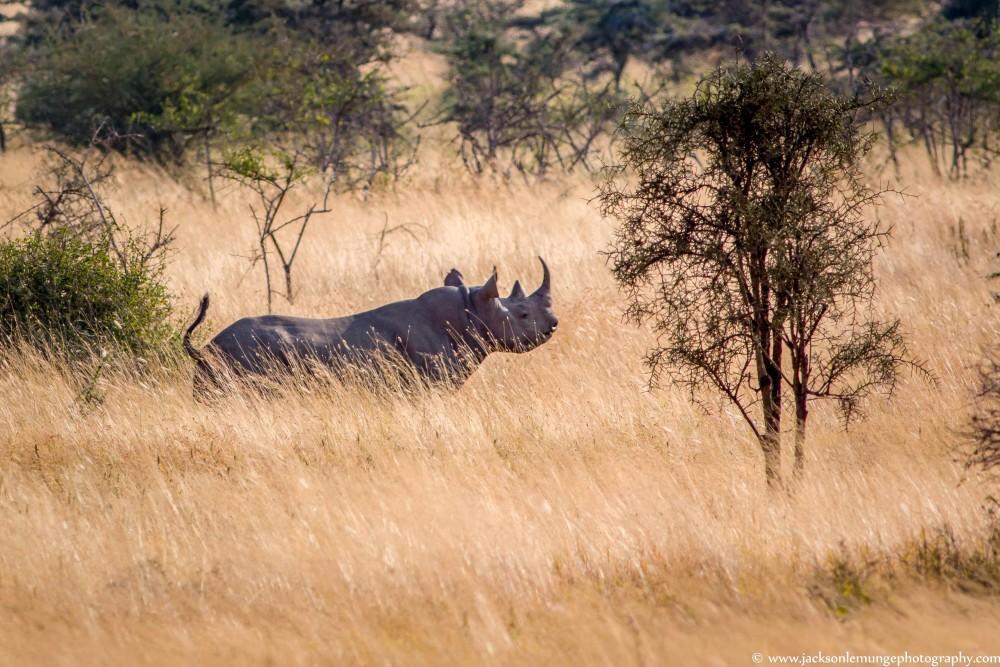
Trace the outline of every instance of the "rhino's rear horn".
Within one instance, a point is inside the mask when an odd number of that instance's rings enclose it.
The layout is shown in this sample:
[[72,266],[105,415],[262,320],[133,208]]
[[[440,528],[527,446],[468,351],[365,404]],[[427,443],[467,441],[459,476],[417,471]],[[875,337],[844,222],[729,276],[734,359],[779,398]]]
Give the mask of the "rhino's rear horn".
[[493,272],[490,277],[479,290],[479,294],[484,298],[489,299],[499,298],[499,294],[498,292],[496,267],[494,267]]
[[539,296],[548,295],[550,291],[550,274],[548,266],[540,256],[538,257],[543,269],[543,278],[540,287],[534,292],[532,296]]
[[508,298],[515,299],[522,299],[525,297],[525,293],[518,279],[514,284]]

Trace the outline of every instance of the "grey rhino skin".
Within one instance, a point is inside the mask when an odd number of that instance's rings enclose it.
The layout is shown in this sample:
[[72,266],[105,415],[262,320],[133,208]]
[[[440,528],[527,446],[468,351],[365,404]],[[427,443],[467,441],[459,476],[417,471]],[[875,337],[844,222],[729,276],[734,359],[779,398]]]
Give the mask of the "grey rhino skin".
[[526,352],[549,340],[559,324],[552,310],[549,269],[540,257],[543,270],[542,285],[529,296],[516,281],[508,298],[498,296],[496,269],[483,286],[466,288],[461,275],[455,268],[446,276],[443,287],[434,288],[413,299],[394,302],[368,311],[340,318],[321,319],[271,315],[244,318],[228,326],[199,351],[190,343],[191,334],[203,322],[209,303],[208,294],[202,298],[197,316],[183,337],[184,350],[196,361],[195,392],[224,389],[223,375],[235,378],[260,378],[289,371],[300,362],[323,365],[340,378],[360,367],[392,367],[384,362],[387,356],[404,362],[403,366],[427,383],[464,383],[491,351]]

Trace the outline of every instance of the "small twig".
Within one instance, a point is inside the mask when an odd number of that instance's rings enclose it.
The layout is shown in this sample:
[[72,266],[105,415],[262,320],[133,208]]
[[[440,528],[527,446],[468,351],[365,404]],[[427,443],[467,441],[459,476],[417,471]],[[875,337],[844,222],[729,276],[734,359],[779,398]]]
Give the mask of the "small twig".
[[378,245],[372,267],[372,271],[377,281],[380,280],[379,268],[384,250],[388,247],[388,239],[392,234],[401,232],[406,234],[415,241],[419,243],[420,239],[411,228],[417,228],[423,231],[427,231],[427,227],[418,223],[401,223],[394,226],[390,227],[387,213],[383,213],[384,219],[384,224],[377,236]]

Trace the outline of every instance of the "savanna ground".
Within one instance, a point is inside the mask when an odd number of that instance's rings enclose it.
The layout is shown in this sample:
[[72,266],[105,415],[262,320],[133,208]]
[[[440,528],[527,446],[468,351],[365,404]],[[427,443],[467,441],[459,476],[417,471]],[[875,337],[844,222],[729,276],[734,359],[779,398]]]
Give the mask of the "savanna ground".
[[[896,229],[877,266],[882,288],[877,307],[904,320],[914,350],[937,376],[937,384],[907,378],[894,401],[872,401],[867,420],[844,432],[832,411],[817,408],[803,482],[789,495],[767,493],[757,446],[734,413],[713,402],[705,412],[678,390],[647,391],[641,358],[652,335],[621,323],[623,302],[600,255],[614,228],[587,201],[593,190],[584,178],[532,186],[469,181],[445,163],[421,174],[397,193],[337,201],[335,213],[315,221],[296,271],[300,296],[280,312],[326,317],[361,310],[436,286],[453,265],[478,284],[496,264],[507,289],[518,276],[530,290],[540,278],[536,254],[551,264],[559,332],[551,342],[528,354],[492,356],[461,391],[391,399],[349,389],[328,389],[263,401],[239,397],[204,406],[191,398],[190,367],[157,368],[137,377],[109,372],[99,380],[100,405],[80,401],[80,381],[31,353],[7,354],[0,382],[0,664],[750,664],[751,652],[1000,653],[996,561],[987,557],[990,523],[982,507],[990,488],[957,458],[984,348],[996,340],[998,322],[986,278],[999,244],[997,179],[945,184],[915,172],[903,176],[908,198],[889,198],[878,213]],[[228,190],[216,212],[200,195],[151,168],[124,165],[111,203],[131,222],[152,221],[160,204],[181,228],[168,274],[180,319],[193,312],[198,295],[210,291],[214,301],[201,339],[235,319],[265,309],[260,270],[247,271],[254,230],[240,193]],[[6,215],[27,202],[41,158],[24,147],[0,157],[0,207]],[[392,233],[380,255],[378,235],[386,221],[411,224],[416,237]]]

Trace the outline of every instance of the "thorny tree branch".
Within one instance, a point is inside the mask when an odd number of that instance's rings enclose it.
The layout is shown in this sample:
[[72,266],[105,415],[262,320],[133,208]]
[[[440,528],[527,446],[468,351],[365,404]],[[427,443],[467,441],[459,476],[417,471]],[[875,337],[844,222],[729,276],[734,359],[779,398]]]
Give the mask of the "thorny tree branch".
[[[335,186],[335,175],[326,173],[324,192],[320,203],[311,203],[303,213],[282,220],[281,213],[290,193],[304,182],[307,172],[300,166],[304,157],[298,152],[278,158],[280,172],[263,163],[261,157],[251,152],[220,164],[219,176],[238,182],[255,194],[257,201],[248,205],[257,230],[257,249],[250,259],[252,268],[259,262],[263,263],[268,312],[273,311],[273,295],[279,295],[290,303],[294,303],[293,269],[308,228],[315,216],[332,212],[330,200]],[[283,292],[274,288],[271,256],[277,258],[284,280]],[[280,233],[286,230],[294,232],[291,239]]]
[[375,277],[376,281],[380,280],[379,269],[384,251],[389,245],[388,240],[391,235],[401,233],[407,235],[413,240],[419,243],[421,238],[412,230],[416,229],[426,232],[427,226],[417,223],[402,223],[391,226],[389,224],[388,214],[384,214],[384,224],[380,231],[376,236],[377,246],[374,260],[372,266],[372,271]]
[[106,203],[101,192],[108,184],[115,170],[109,159],[114,145],[127,138],[98,127],[86,148],[78,156],[54,145],[45,148],[54,159],[48,174],[55,184],[35,187],[36,202],[0,225],[0,231],[23,225],[38,234],[69,234],[108,249],[123,271],[161,269],[165,255],[175,239],[176,227],[168,228],[166,224],[166,209],[160,207],[156,226],[152,232],[143,233],[122,223]]

